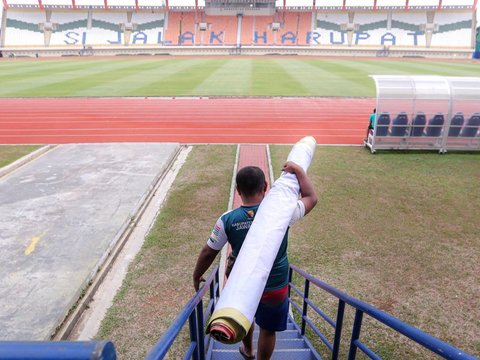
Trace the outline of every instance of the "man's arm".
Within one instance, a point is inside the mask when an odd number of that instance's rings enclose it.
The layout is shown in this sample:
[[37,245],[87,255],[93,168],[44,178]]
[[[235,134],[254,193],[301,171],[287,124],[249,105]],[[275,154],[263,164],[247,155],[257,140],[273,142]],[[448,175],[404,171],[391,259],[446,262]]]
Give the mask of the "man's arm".
[[215,250],[211,248],[206,244],[205,244],[200,253],[193,273],[193,284],[196,292],[200,288],[200,283],[205,281],[203,275],[213,262],[215,258],[219,251],[220,250]]
[[295,163],[290,161],[284,164],[282,171],[293,173],[296,175],[298,181],[300,186],[301,200],[305,207],[305,215],[309,213],[313,209],[317,203],[318,199],[312,183],[302,167]]

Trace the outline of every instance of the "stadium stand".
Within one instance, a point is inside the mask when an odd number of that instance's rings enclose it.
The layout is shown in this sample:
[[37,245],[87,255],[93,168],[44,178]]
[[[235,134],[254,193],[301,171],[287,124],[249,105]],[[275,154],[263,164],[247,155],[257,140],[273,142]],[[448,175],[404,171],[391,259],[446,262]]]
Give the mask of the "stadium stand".
[[419,12],[394,12],[391,19],[390,32],[396,37],[396,45],[405,46],[420,46],[424,47],[427,46],[427,40],[424,31],[421,31],[421,25],[427,23],[427,15],[425,11],[421,11]]
[[[275,31],[272,31],[273,18],[269,16],[244,16],[242,22],[242,32],[245,31],[245,37],[242,33],[242,46],[244,44],[243,39],[245,39],[245,45],[267,45],[271,44],[276,45],[280,43],[277,38],[277,35]],[[251,27],[247,26],[251,24]]]
[[111,12],[93,12],[91,18],[91,25],[87,34],[86,44],[93,45],[95,44],[114,45],[128,44],[129,42],[125,40],[121,25],[127,22],[127,15],[125,12],[121,13]]
[[348,44],[347,39],[344,32],[341,28],[341,24],[348,24],[349,21],[348,14],[343,12],[337,13],[318,13],[317,16],[316,31],[320,36],[320,43],[323,45],[344,45]]
[[208,25],[208,31],[204,31],[207,38],[200,44],[205,45],[205,44],[212,45],[226,45],[235,46],[237,43],[237,36],[238,26],[237,17],[233,16],[206,16],[206,22]]
[[40,25],[46,22],[45,12],[35,11],[9,10],[7,14],[6,27],[3,32],[5,32],[5,43],[14,46],[32,46],[43,47],[45,41],[43,32],[40,27]]
[[464,12],[451,12],[449,13],[439,12],[435,14],[435,30],[432,37],[432,41],[431,45],[439,47],[443,46],[454,47],[467,47],[471,45],[472,27],[472,18],[470,13]]
[[140,44],[162,44],[164,41],[164,35],[163,37],[165,19],[164,17],[164,13],[154,13],[134,12],[132,18],[133,34],[131,43],[135,45]]
[[354,17],[354,23],[358,25],[358,35],[355,44],[376,46],[381,45],[396,45],[396,39],[388,28],[388,21],[389,13],[356,13]]
[[[227,55],[232,53],[229,49],[241,49],[241,54],[286,54],[356,56],[357,52],[364,56],[470,58],[474,55],[476,19],[469,5],[439,8],[432,6],[414,6],[405,11],[405,7],[383,5],[374,10],[370,7],[346,7],[335,5],[324,7],[315,6],[313,1],[303,1],[301,6],[292,1],[276,1],[264,0],[252,3],[245,0],[225,1],[210,0],[202,2],[191,0],[173,0],[156,5],[148,4],[143,0],[108,0],[89,6],[87,0],[75,0],[70,4],[54,5],[56,0],[4,0],[8,7],[5,13],[0,46],[4,54],[15,53],[23,56],[48,55],[75,55],[85,46],[93,48],[92,53],[99,55],[157,53],[184,54],[187,48],[190,53]],[[161,49],[159,45],[169,45],[167,50]]]
[[82,35],[87,32],[88,20],[88,12],[82,12],[54,11],[52,15],[51,21],[56,24],[56,28],[51,37],[50,45],[67,45],[80,43],[84,43],[84,39],[87,37]]
[[281,45],[304,45],[302,46],[310,45],[311,41],[309,41],[310,36],[307,34],[311,33],[312,27],[312,12],[285,12],[283,19],[283,24],[281,40]]
[[169,12],[168,15],[165,33],[165,40],[167,44],[180,45],[194,45],[199,44],[199,40],[197,37],[197,30],[195,20],[195,12],[189,11],[182,11],[178,12],[174,11],[175,12]]

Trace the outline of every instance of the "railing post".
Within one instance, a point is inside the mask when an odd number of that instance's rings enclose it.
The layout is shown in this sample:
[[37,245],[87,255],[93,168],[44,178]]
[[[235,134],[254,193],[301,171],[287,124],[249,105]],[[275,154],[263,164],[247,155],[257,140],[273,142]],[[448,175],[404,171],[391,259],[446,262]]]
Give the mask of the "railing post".
[[355,318],[354,322],[350,347],[348,358],[348,360],[354,360],[356,356],[357,345],[355,343],[359,338],[360,334],[363,316],[363,312],[362,311],[357,309],[355,314]]
[[344,301],[339,299],[339,301],[337,313],[337,317],[335,327],[335,332],[333,348],[332,355],[332,360],[337,360],[338,358],[340,345],[341,337],[343,322],[345,306],[345,302]]
[[193,353],[193,359],[195,360],[199,360],[198,355],[198,343],[199,345],[198,338],[198,333],[197,329],[195,309],[193,310],[189,316],[189,322],[190,338],[191,342],[193,342],[197,344],[195,351]]
[[[212,306],[211,313],[213,313],[215,308],[215,284],[214,280],[211,284],[210,282],[210,291],[209,296],[211,303],[212,301]],[[208,315],[210,315],[209,313]]]
[[306,321],[305,319],[307,315],[308,305],[306,301],[307,298],[308,300],[309,292],[309,286],[310,282],[307,278],[305,281],[304,295],[303,302],[302,320],[301,333],[302,336],[305,335]]
[[196,317],[197,331],[197,335],[198,343],[197,341],[198,356],[199,354],[198,359],[201,360],[205,360],[204,331],[203,310],[203,302],[204,301],[200,300],[196,307]]
[[215,274],[215,279],[214,281],[216,285],[217,283],[217,288],[215,296],[217,299],[220,295],[220,291],[219,278],[219,270],[218,268]]
[[289,274],[288,281],[289,284],[288,289],[288,297],[290,300],[291,294],[291,288],[290,284],[292,283],[293,277],[293,270],[290,266],[289,270]]

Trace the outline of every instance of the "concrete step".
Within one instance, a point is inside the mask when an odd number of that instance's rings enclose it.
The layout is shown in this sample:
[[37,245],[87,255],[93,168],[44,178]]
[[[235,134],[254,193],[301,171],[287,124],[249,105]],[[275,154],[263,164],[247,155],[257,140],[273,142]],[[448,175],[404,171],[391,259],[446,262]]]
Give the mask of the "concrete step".
[[[312,354],[310,349],[279,349],[274,351],[271,360],[315,360]],[[239,352],[238,347],[234,350],[221,350],[223,349],[214,350],[212,354],[212,360],[244,360],[244,359]]]
[[[275,349],[305,349],[306,345],[304,340],[300,338],[288,338],[284,339],[277,339],[276,342]],[[215,342],[213,348],[215,350],[219,349],[226,350],[238,350],[240,344],[232,344],[234,345],[219,343],[221,342]],[[258,341],[254,340],[254,348],[258,348]]]

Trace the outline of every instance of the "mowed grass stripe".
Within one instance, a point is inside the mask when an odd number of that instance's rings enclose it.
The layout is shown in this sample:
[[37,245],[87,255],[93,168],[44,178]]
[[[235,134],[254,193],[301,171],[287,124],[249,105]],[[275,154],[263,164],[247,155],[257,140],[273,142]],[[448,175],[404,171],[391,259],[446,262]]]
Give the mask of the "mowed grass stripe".
[[71,69],[75,70],[81,68],[86,69],[111,60],[101,59],[88,61],[84,60],[48,60],[34,61],[29,61],[19,62],[16,66],[12,67],[4,68],[0,66],[0,79],[5,80],[7,76],[14,75],[19,75],[23,74],[29,76],[36,73],[45,74],[45,72],[50,71],[54,73],[61,71],[68,71]]
[[95,86],[77,91],[72,95],[79,96],[107,96],[132,96],[137,95],[137,91],[147,83],[182,71],[190,66],[188,61],[176,61],[169,59],[160,59],[157,61],[152,61],[142,64],[134,63],[132,68],[127,69],[122,76],[109,79]]
[[[20,94],[23,96],[46,96],[39,87],[45,86],[76,76],[81,76],[92,73],[98,66],[108,67],[111,62],[107,60],[94,61],[96,62],[74,61],[76,62],[68,61],[61,63],[57,63],[52,66],[45,66],[41,64],[34,70],[32,69],[26,72],[15,72],[12,74],[9,73],[4,76],[0,76],[0,80],[4,86],[0,87],[0,96],[17,96]],[[67,88],[61,96],[70,96]]]
[[135,95],[146,96],[179,96],[198,95],[200,94],[195,94],[194,89],[213,73],[217,70],[219,64],[220,64],[227,60],[222,59],[200,58],[190,58],[186,59],[176,59],[174,60],[184,62],[184,68],[180,71],[176,71],[166,74],[159,78],[153,78],[142,87],[135,90]]
[[199,95],[217,95],[220,93],[229,96],[251,94],[252,59],[231,58],[226,61],[214,72],[194,89],[192,93]]
[[[252,91],[251,95],[260,96],[267,94],[273,96],[308,96],[312,93],[307,88],[287,71],[285,70],[284,66],[279,65],[279,62],[274,59],[263,58],[254,60],[252,68]],[[284,59],[284,61],[290,61],[285,59]]]
[[[88,72],[83,70],[75,71],[64,77],[60,77],[47,84],[35,87],[34,90],[36,93],[40,93],[44,96],[72,96],[78,91],[91,88],[96,85],[104,83],[112,79],[121,78],[131,71],[135,71],[136,67],[145,63],[148,63],[148,60],[141,60],[137,62],[121,61],[123,62],[109,62],[99,65],[92,69],[88,68]],[[28,91],[15,93],[16,96],[27,96]]]
[[443,63],[420,61],[413,62],[409,61],[379,61],[367,60],[361,62],[358,66],[370,66],[372,74],[385,74],[408,75],[433,75],[456,76],[478,76],[473,69],[467,68],[445,68],[449,66],[448,62]]
[[0,96],[8,97],[17,96],[33,97],[52,96],[197,96],[205,95],[218,96],[226,95],[250,96],[375,96],[374,83],[367,76],[371,74],[431,74],[459,76],[478,76],[477,64],[466,62],[416,60],[371,60],[262,57],[252,58],[201,58],[132,58],[89,59],[35,60],[29,61],[5,60],[0,63]]
[[375,96],[375,87],[373,81],[368,78],[369,73],[366,71],[359,70],[357,63],[345,61],[335,61],[308,61],[314,68],[321,69],[324,77],[323,85],[326,95],[330,94],[336,96]]

